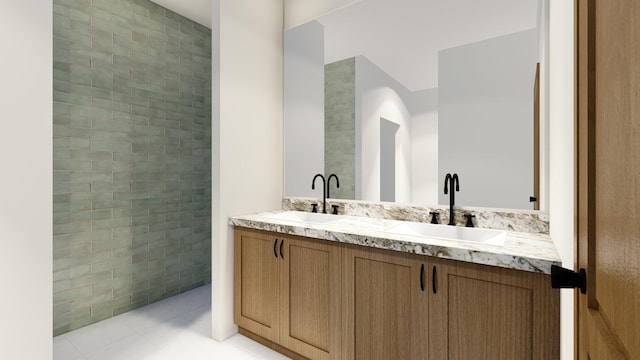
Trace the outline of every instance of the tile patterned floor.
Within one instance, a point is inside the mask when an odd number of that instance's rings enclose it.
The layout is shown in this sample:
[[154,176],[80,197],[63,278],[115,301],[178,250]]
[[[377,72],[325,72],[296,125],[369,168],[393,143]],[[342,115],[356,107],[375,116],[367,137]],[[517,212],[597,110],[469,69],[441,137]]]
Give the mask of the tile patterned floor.
[[215,359],[252,360],[284,360],[288,358],[241,335],[236,335],[222,342],[218,342],[210,338],[211,326],[211,287],[207,285],[103,321],[53,338],[53,360],[60,360],[211,360]]

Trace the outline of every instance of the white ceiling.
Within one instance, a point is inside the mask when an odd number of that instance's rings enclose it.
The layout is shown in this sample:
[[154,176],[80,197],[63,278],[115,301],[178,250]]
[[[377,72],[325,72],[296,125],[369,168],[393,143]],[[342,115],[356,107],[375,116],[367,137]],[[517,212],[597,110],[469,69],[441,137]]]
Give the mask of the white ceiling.
[[325,28],[325,64],[359,55],[364,55],[405,86],[412,91],[437,87],[437,59],[439,50],[529,29],[536,28],[538,0],[364,0],[356,4],[328,14],[317,19]]
[[[316,19],[325,26],[325,64],[357,55],[364,55],[405,86],[412,91],[437,87],[437,57],[440,50],[533,28],[536,24],[539,0],[364,0]],[[212,24],[211,0],[151,0],[156,3],[210,28]]]
[[211,0],[150,0],[156,3],[196,22],[209,28],[212,28],[212,21]]

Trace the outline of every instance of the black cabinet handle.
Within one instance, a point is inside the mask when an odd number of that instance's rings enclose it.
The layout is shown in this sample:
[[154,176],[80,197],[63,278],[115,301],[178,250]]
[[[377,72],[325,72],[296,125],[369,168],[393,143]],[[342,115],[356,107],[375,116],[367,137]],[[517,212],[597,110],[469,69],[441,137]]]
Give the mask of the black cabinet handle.
[[436,285],[437,279],[437,271],[435,266],[433,266],[432,273],[432,290],[435,295],[437,292],[437,283]]
[[283,247],[284,241],[285,240],[281,240],[280,247],[280,255],[282,258],[283,260],[284,258]]
[[424,264],[421,264],[420,277],[420,285],[421,291],[424,291]]
[[277,252],[276,248],[277,250],[277,245],[278,239],[276,238],[274,242],[274,244],[273,248],[274,254],[277,259],[278,256]]

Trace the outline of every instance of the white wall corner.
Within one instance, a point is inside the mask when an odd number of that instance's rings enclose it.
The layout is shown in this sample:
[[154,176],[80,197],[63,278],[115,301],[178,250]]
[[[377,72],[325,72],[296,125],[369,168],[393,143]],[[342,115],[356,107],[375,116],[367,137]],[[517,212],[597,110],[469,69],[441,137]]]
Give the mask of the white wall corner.
[[2,78],[4,86],[0,87],[2,130],[0,134],[0,151],[2,200],[0,204],[0,241],[5,255],[0,263],[0,278],[3,294],[0,298],[0,336],[1,340],[0,357],[4,359],[39,359],[46,360],[52,358],[53,248],[52,202],[53,120],[53,75],[52,71],[53,57],[53,5],[51,1],[26,0],[17,2],[3,2],[0,21],[3,30],[0,34],[3,54],[0,60]]
[[[549,73],[549,134],[549,175],[549,199],[550,233],[564,266],[573,269],[575,265],[575,243],[576,239],[575,216],[575,141],[574,76],[575,72],[574,53],[574,1],[551,1],[550,6]],[[574,360],[574,292],[570,290],[561,290],[561,360]]]
[[233,228],[227,223],[230,216],[282,208],[283,191],[283,0],[254,1],[248,0],[212,0],[212,7],[212,172],[212,337],[220,341],[236,333],[237,328],[233,321]]

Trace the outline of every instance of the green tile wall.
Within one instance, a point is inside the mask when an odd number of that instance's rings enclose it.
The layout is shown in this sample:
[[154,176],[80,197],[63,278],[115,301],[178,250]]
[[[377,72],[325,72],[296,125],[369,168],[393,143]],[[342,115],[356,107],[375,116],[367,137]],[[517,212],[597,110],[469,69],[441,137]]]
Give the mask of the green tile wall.
[[340,61],[325,65],[325,175],[334,173],[338,175],[340,182],[340,188],[331,189],[332,198],[345,199],[355,199],[355,146],[355,58],[350,58]]
[[53,333],[57,335],[113,316],[129,310],[210,282],[211,257],[211,30],[147,0],[54,0],[54,86],[54,166],[53,204],[54,208]]

